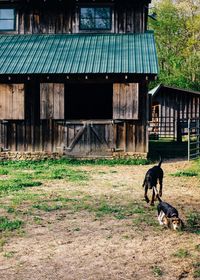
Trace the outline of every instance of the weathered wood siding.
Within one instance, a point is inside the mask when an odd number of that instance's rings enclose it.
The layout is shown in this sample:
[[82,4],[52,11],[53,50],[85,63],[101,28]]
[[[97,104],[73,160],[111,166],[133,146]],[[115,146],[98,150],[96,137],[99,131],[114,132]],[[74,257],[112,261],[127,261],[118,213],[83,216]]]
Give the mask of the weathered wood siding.
[[[10,120],[6,122],[0,122],[0,148],[12,151],[26,152],[25,151],[63,152],[67,155],[78,156],[111,156],[113,152],[122,154],[127,153],[146,153],[148,150],[147,127],[148,108],[147,103],[147,89],[146,82],[139,84],[139,91],[135,97],[138,96],[139,102],[138,119],[127,119],[93,120],[83,121],[79,120],[75,121],[59,120],[53,119],[53,114],[47,113],[43,115],[50,119],[41,119],[42,106],[39,106],[41,98],[40,94],[41,90],[45,89],[45,95],[51,87],[53,93],[55,88],[61,87],[63,93],[63,86],[59,84],[59,86],[54,84],[54,88],[51,84],[45,86],[33,81],[30,81],[25,84],[25,120]],[[118,87],[135,89],[138,87],[134,84],[130,85],[123,84]],[[127,116],[129,117],[129,109],[127,109]],[[50,103],[47,98],[48,108]],[[124,106],[122,102],[120,106]]]
[[64,82],[63,84],[53,83],[41,83],[40,86],[40,119],[64,119]]
[[17,120],[24,119],[24,85],[22,84],[0,84],[0,120],[6,120],[15,119]]
[[172,137],[175,139],[181,139],[181,129],[183,133],[187,132],[184,130],[185,124],[183,123],[189,119],[196,118],[200,118],[200,95],[192,92],[179,89],[175,89],[166,87],[162,87],[157,95],[153,98],[153,102],[159,108],[157,116],[152,116],[152,121],[151,126],[154,126],[157,122],[157,126],[158,132],[160,137]]
[[115,83],[113,86],[113,119],[136,120],[139,118],[139,84],[137,83],[129,83],[125,84],[119,83]]
[[[104,6],[102,5],[110,6],[112,10],[112,30],[107,32],[122,33],[136,33],[143,32],[147,29],[147,25],[148,1],[137,1],[137,4],[133,1],[114,1],[110,2],[106,1],[99,4],[92,1],[85,1],[81,3],[77,1],[57,1],[56,4],[49,1],[28,1],[25,3],[12,3],[11,6],[16,8],[16,31],[12,33],[27,34],[36,34],[40,33],[44,34],[79,33],[79,10],[81,6]],[[1,3],[2,7],[6,4]],[[8,7],[7,3],[5,7]]]
[[163,118],[173,118],[176,116],[181,119],[198,118],[200,117],[200,95],[187,92],[178,92],[174,91],[170,92],[167,90],[161,93],[157,98],[156,96],[156,100],[160,105],[160,109],[159,116]]

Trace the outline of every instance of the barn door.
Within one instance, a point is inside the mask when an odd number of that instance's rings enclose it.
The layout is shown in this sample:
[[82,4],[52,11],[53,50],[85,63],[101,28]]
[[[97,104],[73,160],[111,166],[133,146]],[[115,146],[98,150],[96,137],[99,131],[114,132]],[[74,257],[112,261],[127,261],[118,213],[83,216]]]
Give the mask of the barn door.
[[124,120],[138,120],[139,116],[139,84],[137,83],[129,83],[123,84],[121,84],[117,83],[113,84],[113,119]]
[[113,117],[115,125],[114,131],[115,139],[115,150],[118,152],[123,152],[132,151],[136,148],[134,148],[135,138],[134,140],[135,134],[135,123],[131,121],[139,120],[139,84],[135,83],[129,83],[123,84],[117,83],[113,85]]
[[113,144],[113,126],[112,121],[85,121],[84,122],[78,121],[72,121],[65,124],[64,143],[64,153],[67,155],[71,155],[79,157],[100,156],[104,157],[105,156],[110,156],[112,152]]

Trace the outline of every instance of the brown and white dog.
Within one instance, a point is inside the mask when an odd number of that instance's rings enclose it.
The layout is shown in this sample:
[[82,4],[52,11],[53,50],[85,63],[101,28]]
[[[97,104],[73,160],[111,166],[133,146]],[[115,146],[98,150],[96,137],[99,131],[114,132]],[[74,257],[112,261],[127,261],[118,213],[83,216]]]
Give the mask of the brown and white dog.
[[179,214],[176,208],[175,208],[171,205],[167,203],[162,201],[159,196],[156,188],[154,186],[154,190],[159,201],[159,203],[157,207],[158,215],[158,220],[160,225],[163,225],[167,227],[168,228],[175,230],[182,230],[184,225],[182,220],[180,219]]
[[152,189],[153,188],[152,193],[152,197],[150,205],[154,205],[155,196],[155,192],[153,186],[154,188],[155,186],[156,188],[158,181],[160,186],[159,190],[159,194],[160,198],[162,195],[162,191],[163,177],[164,173],[161,167],[162,160],[160,157],[160,161],[157,166],[154,166],[147,171],[145,176],[143,184],[144,190],[144,197],[147,203],[150,201],[147,195],[148,191],[148,189]]

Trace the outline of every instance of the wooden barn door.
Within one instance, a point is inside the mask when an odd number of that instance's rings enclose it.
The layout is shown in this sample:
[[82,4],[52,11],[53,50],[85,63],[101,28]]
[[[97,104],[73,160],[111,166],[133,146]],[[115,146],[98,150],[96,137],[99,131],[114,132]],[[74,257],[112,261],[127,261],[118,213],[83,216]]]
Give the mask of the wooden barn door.
[[113,144],[113,122],[110,120],[101,121],[95,120],[91,121],[89,120],[87,121],[70,121],[65,124],[64,143],[64,151],[65,155],[71,156],[82,157],[107,157],[111,156],[112,152]]
[[138,126],[137,122],[139,119],[139,83],[117,83],[113,85],[113,117],[115,125],[114,134],[115,150],[118,152],[136,152],[136,137]]

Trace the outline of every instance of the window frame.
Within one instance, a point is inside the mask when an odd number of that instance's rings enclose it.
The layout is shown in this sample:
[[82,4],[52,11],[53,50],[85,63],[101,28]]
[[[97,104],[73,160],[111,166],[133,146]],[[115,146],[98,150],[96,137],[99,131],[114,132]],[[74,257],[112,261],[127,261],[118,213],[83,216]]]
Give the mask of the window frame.
[[[113,32],[113,21],[114,23],[113,16],[113,7],[112,5],[108,5],[104,4],[106,5],[83,5],[79,6],[79,12],[78,10],[79,15],[78,17],[79,21],[78,26],[79,32],[83,32],[86,33],[90,32],[97,33],[108,33]],[[110,10],[110,14],[109,18],[110,20],[110,24],[109,28],[104,28],[106,29],[100,28],[92,28],[84,29],[86,28],[81,28],[81,9],[84,8],[89,8],[93,9],[104,8],[109,8]]]
[[[13,12],[14,16],[12,20],[13,20],[13,29],[1,29],[0,27],[0,33],[3,32],[12,32],[16,31],[16,12],[15,8],[11,7],[0,7],[0,10],[13,10]],[[11,20],[9,19],[1,19],[0,17],[0,21],[3,20]]]

